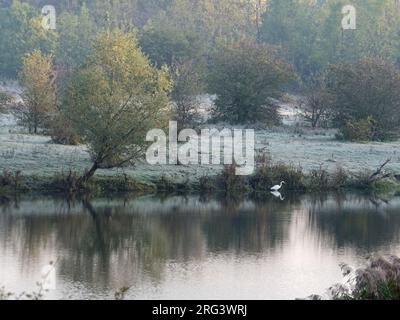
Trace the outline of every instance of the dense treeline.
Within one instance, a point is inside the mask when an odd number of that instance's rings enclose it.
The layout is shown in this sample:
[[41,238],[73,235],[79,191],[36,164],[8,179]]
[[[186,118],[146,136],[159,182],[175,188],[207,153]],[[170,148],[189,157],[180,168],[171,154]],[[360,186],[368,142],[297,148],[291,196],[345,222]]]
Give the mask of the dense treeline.
[[[349,3],[342,0],[233,0],[229,1],[213,0],[104,0],[66,0],[62,1],[48,0],[38,0],[20,1],[1,0],[1,72],[16,72],[21,63],[21,55],[38,48],[46,51],[67,49],[72,52],[71,44],[64,42],[66,38],[73,36],[80,39],[81,45],[88,42],[77,36],[82,34],[92,35],[104,28],[118,28],[124,31],[138,31],[141,48],[158,64],[166,63],[170,65],[177,60],[209,57],[221,45],[246,37],[254,38],[279,47],[289,63],[293,64],[303,80],[307,80],[330,64],[340,62],[352,62],[366,56],[380,56],[395,62],[399,59],[400,41],[398,37],[400,30],[400,6],[398,0],[354,0],[350,2],[357,10],[357,29],[343,32],[341,24],[343,6]],[[40,8],[48,4],[56,6],[58,22],[56,32],[46,32],[40,28]],[[77,29],[81,29],[81,34],[76,33]]]
[[[397,135],[400,122],[398,96],[400,84],[400,6],[398,0],[354,0],[350,2],[356,9],[356,30],[344,30],[342,26],[343,8],[349,2],[341,0],[133,0],[52,0],[10,1],[4,0],[0,2],[0,75],[4,78],[17,77],[24,90],[22,96],[24,103],[12,108],[20,123],[34,133],[44,130],[51,134],[56,142],[71,143],[86,142],[92,150],[94,168],[111,167],[134,160],[144,142],[135,132],[144,132],[155,123],[161,124],[174,117],[181,127],[193,126],[198,117],[199,102],[196,97],[202,93],[217,94],[213,118],[234,124],[259,122],[276,125],[280,120],[275,101],[289,90],[302,94],[304,117],[314,126],[332,126],[341,129],[340,138],[355,140],[384,140]],[[56,29],[47,31],[42,25],[41,9],[43,5],[55,5],[57,14]],[[9,105],[9,99],[1,92],[1,105]],[[78,114],[86,117],[72,117]]]

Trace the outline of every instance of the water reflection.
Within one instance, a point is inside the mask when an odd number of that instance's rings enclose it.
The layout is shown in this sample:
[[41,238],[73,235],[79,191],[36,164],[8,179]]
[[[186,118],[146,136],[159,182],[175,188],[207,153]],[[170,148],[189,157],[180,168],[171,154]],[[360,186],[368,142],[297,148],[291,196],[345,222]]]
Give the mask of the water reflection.
[[160,198],[153,195],[134,199],[104,199],[69,202],[61,199],[42,199],[9,203],[0,207],[0,282],[13,290],[20,291],[32,288],[42,267],[50,261],[57,261],[57,290],[49,297],[66,298],[98,298],[111,297],[114,290],[124,286],[133,286],[129,298],[239,298],[244,299],[293,298],[318,293],[340,279],[338,264],[342,262],[357,263],[371,253],[400,254],[400,199],[394,198],[389,201],[357,195],[321,195],[317,196],[289,197],[285,199],[263,196],[253,199],[206,199],[193,196]]
[[278,198],[282,201],[286,200],[285,199],[279,191],[271,191],[273,192],[269,192],[275,197]]

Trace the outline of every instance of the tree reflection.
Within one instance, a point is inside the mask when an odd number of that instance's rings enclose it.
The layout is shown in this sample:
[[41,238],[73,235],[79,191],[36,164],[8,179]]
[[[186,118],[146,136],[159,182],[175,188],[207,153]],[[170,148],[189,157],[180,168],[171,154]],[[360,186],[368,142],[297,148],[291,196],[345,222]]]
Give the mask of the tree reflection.
[[311,227],[321,234],[331,239],[337,247],[341,248],[348,247],[352,247],[368,252],[376,250],[380,246],[385,245],[393,242],[397,243],[400,239],[400,213],[399,215],[400,202],[396,198],[392,204],[387,200],[369,196],[368,197],[357,195],[335,195],[320,202],[314,201],[310,201],[309,214],[309,222]]
[[352,247],[365,250],[373,250],[382,245],[399,242],[400,218],[400,200],[384,202],[360,196],[335,194],[331,195],[302,196],[286,195],[285,201],[263,195],[254,196],[248,199],[221,199],[190,197],[173,197],[160,199],[156,197],[143,197],[135,199],[100,199],[92,201],[65,201],[61,200],[23,201],[17,206],[8,204],[2,207],[0,217],[0,243],[4,248],[11,243],[22,265],[29,266],[43,252],[55,253],[59,261],[59,273],[76,281],[102,288],[115,288],[140,283],[144,277],[156,283],[162,280],[167,267],[176,262],[185,263],[207,259],[210,255],[229,254],[238,257],[283,251],[294,232],[304,232],[292,228],[293,224],[303,221],[308,233],[316,235],[315,240],[336,247]]

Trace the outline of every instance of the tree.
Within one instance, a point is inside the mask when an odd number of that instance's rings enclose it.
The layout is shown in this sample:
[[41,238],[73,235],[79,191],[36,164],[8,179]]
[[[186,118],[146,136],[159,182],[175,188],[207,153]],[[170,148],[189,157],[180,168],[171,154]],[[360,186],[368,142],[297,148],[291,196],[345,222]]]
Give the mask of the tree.
[[88,56],[92,47],[95,38],[97,33],[97,28],[85,4],[80,9],[79,15],[75,15],[67,12],[61,15],[58,21],[59,43],[56,52],[56,61],[58,66],[67,71],[82,65]]
[[54,81],[55,83],[55,74],[53,68],[53,55],[43,55],[40,50],[35,50],[23,59],[23,67],[19,75],[19,80],[23,88],[22,97],[23,103],[16,107],[14,112],[21,125],[28,127],[30,133],[38,133],[39,128],[49,128],[51,117],[56,113],[56,99]]
[[53,51],[56,44],[57,34],[52,30],[46,30],[41,26],[42,18],[39,11],[28,4],[13,0],[12,5],[4,8],[0,8],[0,72],[10,76],[15,76],[17,72],[21,67],[24,55],[29,53],[36,49],[40,49],[42,52],[49,53]]
[[98,168],[112,168],[134,163],[141,158],[147,144],[145,140],[147,131],[153,128],[160,128],[164,127],[169,110],[168,94],[171,88],[171,84],[168,78],[168,70],[164,69],[160,70],[154,69],[138,47],[136,39],[133,34],[119,31],[103,32],[96,40],[91,54],[83,67],[75,71],[68,82],[64,95],[63,106],[64,115],[70,120],[73,128],[82,138],[90,150],[92,161],[92,167],[80,178],[78,186],[82,187],[95,173]]
[[[358,124],[366,127],[366,123],[370,123],[371,139],[378,140],[384,140],[398,133],[400,122],[400,72],[394,64],[377,58],[366,58],[354,64],[344,63],[332,66],[329,70],[326,79],[326,87],[328,92],[333,98],[333,102],[332,106],[335,117],[335,123],[340,128],[351,128]],[[355,132],[358,130],[351,130]]]
[[357,30],[343,30],[341,22],[343,18],[342,9],[350,1],[342,0],[316,1],[312,0],[269,0],[267,10],[262,18],[261,37],[265,42],[274,45],[280,46],[280,53],[289,62],[294,65],[296,71],[306,84],[315,76],[323,72],[329,65],[344,62],[354,62],[366,56],[379,56],[393,61],[397,59],[400,46],[397,35],[400,29],[400,23],[398,5],[397,1],[389,0],[354,0],[350,3],[356,7]]
[[91,0],[88,4],[90,10],[98,26],[110,28],[118,28],[124,31],[133,31],[134,27],[142,28],[148,20],[157,15],[162,9],[166,9],[173,0]]
[[307,88],[303,89],[305,93],[304,97],[300,101],[302,111],[302,115],[305,121],[309,122],[313,129],[319,126],[323,126],[327,127],[332,113],[333,98],[326,89],[324,76],[318,78],[314,78],[311,85]]
[[265,0],[238,0],[232,1],[210,0],[173,0],[169,6],[147,22],[141,33],[140,43],[143,49],[155,63],[171,65],[177,62],[181,63],[187,60],[197,60],[201,57],[208,57],[214,52],[217,45],[229,44],[249,35],[256,37],[259,32],[260,22],[260,16],[265,7]]
[[330,110],[329,97],[327,93],[321,90],[314,91],[310,90],[306,95],[302,103],[302,114],[305,120],[305,121],[309,122],[312,128],[316,128],[322,125],[326,126]]
[[161,66],[165,64],[171,66],[177,63],[181,63],[187,60],[194,59],[199,59],[205,48],[201,41],[199,34],[193,30],[193,26],[176,25],[176,22],[172,23],[169,17],[164,13],[161,13],[156,21],[150,21],[146,24],[141,33],[140,44],[144,51],[150,58],[154,64]]
[[7,108],[12,102],[12,97],[6,92],[4,92],[0,91],[0,113],[5,112]]
[[186,62],[173,66],[172,79],[174,86],[171,96],[173,100],[175,108],[175,118],[180,128],[186,128],[193,125],[200,118],[199,111],[200,103],[198,95],[202,93],[204,88],[203,80],[199,70],[196,67],[192,61],[186,61]]
[[288,82],[292,75],[290,66],[280,59],[274,49],[264,44],[260,44],[251,39],[244,39],[221,49],[214,57],[209,82],[211,91],[217,95],[215,114],[217,118],[230,121],[234,123],[241,123],[263,121],[273,124],[279,122],[279,118],[277,109],[271,101],[271,99],[280,97],[282,93],[282,86]]
[[299,0],[272,0],[268,2],[268,8],[262,17],[262,25],[260,29],[260,37],[265,42],[279,47],[280,53],[287,61],[293,65],[297,73],[305,80],[312,76],[319,68],[319,57],[316,43],[319,35],[318,31],[320,27],[318,14],[320,9],[320,5],[305,1]]

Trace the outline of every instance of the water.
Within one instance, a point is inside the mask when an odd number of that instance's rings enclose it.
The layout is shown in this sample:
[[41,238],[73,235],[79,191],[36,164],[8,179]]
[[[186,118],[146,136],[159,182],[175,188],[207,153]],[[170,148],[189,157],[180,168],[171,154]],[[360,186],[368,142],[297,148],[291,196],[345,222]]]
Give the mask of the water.
[[400,198],[393,198],[388,201],[359,195],[296,196],[281,201],[270,196],[260,200],[248,200],[222,201],[191,196],[161,198],[154,196],[139,197],[134,199],[100,199],[85,203],[46,198],[8,203],[0,206],[0,285],[13,292],[34,291],[43,267],[51,261],[56,261],[56,289],[46,294],[47,299],[112,299],[115,291],[122,287],[131,287],[126,298],[133,299],[288,299],[303,298],[313,294],[324,294],[330,286],[342,280],[339,264],[343,262],[355,266],[362,265],[370,254],[400,254]]

